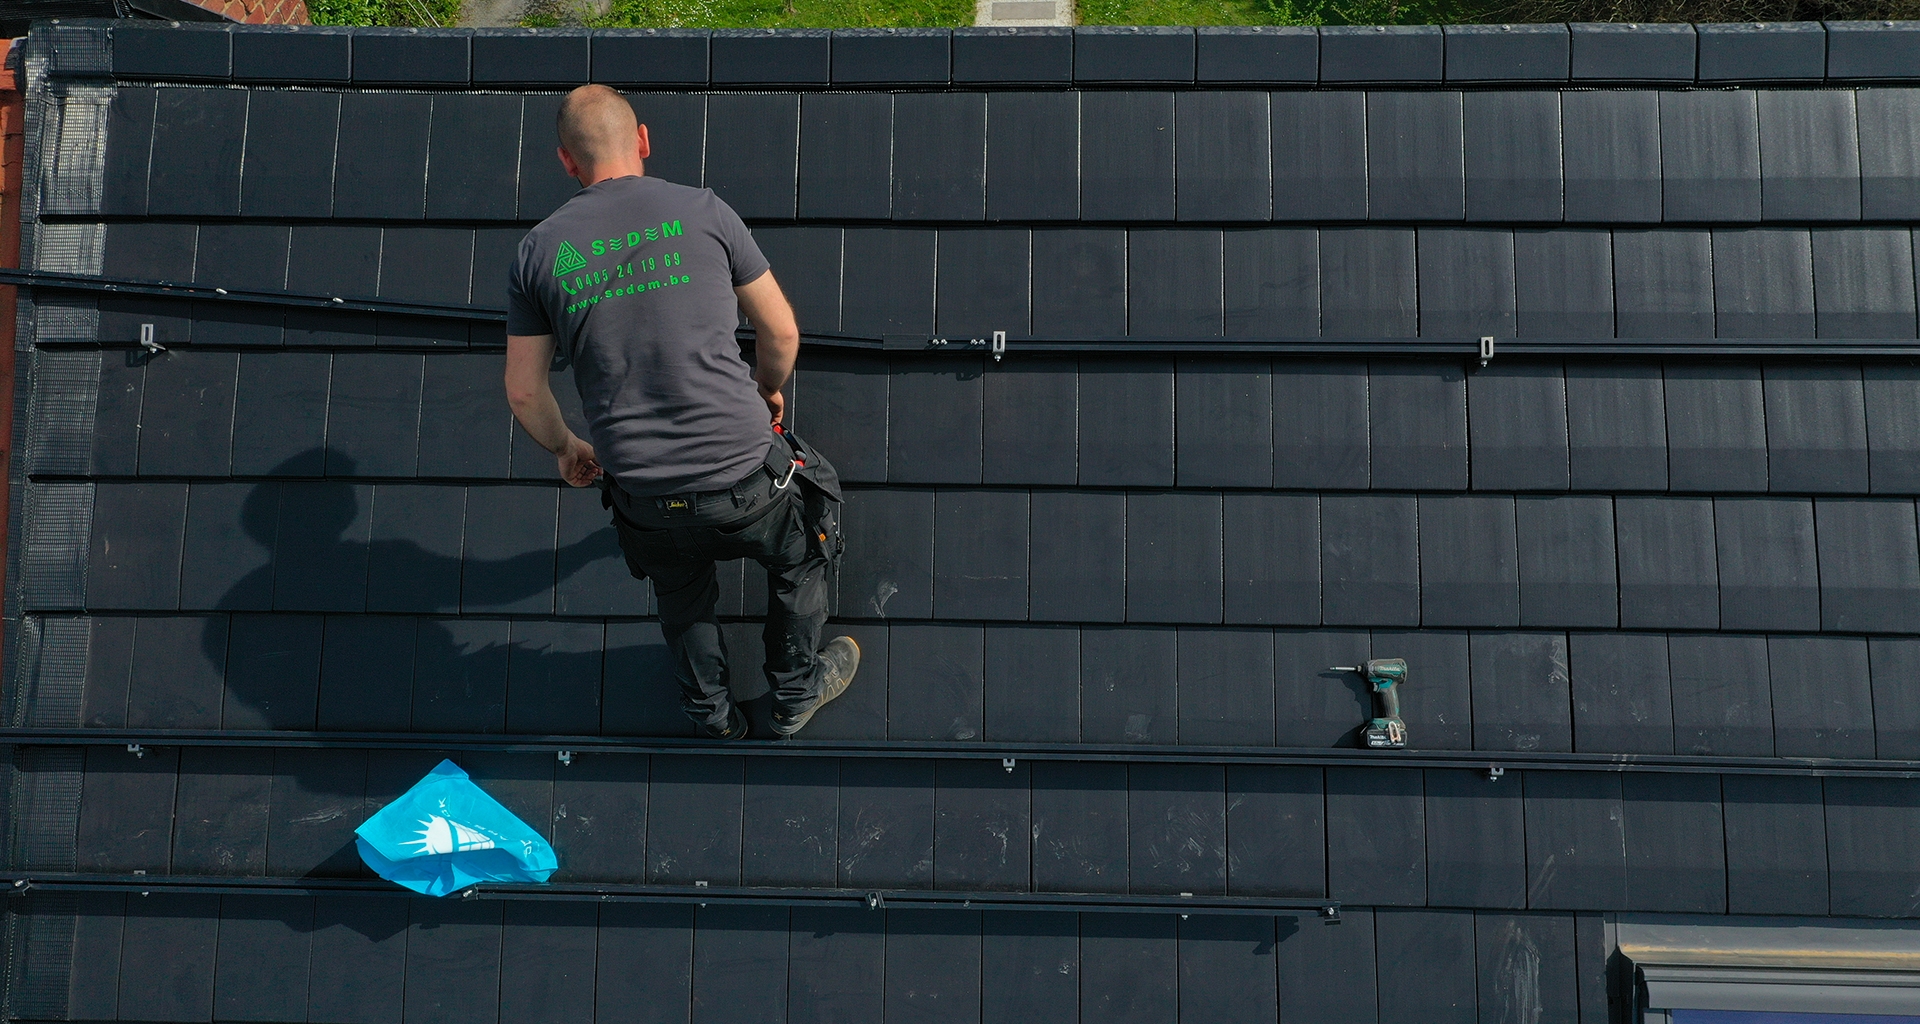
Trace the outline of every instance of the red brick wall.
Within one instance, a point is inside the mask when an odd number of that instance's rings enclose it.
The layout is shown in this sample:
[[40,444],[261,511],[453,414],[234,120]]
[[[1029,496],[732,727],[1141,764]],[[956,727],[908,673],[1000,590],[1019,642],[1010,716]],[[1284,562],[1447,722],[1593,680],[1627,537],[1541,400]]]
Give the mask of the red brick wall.
[[310,19],[304,0],[189,0],[197,5],[220,14],[233,21],[251,24],[310,24]]

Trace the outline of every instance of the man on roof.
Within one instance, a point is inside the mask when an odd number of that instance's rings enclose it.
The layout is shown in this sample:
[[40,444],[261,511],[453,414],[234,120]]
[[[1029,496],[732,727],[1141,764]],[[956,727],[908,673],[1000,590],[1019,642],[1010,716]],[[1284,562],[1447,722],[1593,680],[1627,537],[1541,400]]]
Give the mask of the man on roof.
[[[750,722],[731,696],[727,658],[716,616],[716,561],[750,558],[767,568],[770,586],[764,669],[773,694],[772,729],[783,737],[801,730],[819,707],[845,691],[858,667],[860,648],[847,636],[819,644],[827,613],[827,579],[838,531],[817,512],[824,501],[802,498],[823,470],[835,500],[838,486],[816,454],[779,434],[784,412],[782,389],[794,369],[800,338],[794,315],[761,251],[737,214],[712,192],[645,176],[649,134],[624,96],[604,86],[590,84],[567,95],[558,112],[559,161],[582,189],[526,236],[509,276],[505,387],[513,414],[529,435],[557,456],[559,475],[576,488],[602,482],[630,572],[653,580],[660,619],[688,714],[709,737],[730,740],[748,736]],[[592,441],[576,436],[565,423],[548,380],[557,350],[572,366]],[[735,333],[742,312],[755,330],[755,363],[744,361]]]

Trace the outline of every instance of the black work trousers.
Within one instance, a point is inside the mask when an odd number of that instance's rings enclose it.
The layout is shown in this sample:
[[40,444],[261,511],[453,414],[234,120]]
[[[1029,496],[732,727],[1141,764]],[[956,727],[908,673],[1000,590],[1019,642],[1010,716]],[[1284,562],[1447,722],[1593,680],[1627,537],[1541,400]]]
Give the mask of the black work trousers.
[[783,489],[764,467],[728,490],[658,498],[630,497],[612,487],[617,532],[630,572],[653,580],[662,629],[682,691],[684,709],[695,722],[717,730],[726,728],[732,704],[729,666],[716,613],[718,595],[716,561],[748,558],[767,568],[770,594],[764,636],[766,657],[764,670],[777,707],[784,715],[803,711],[817,701],[819,689],[818,651],[827,613],[827,557],[813,544],[803,520],[800,484],[789,475]]

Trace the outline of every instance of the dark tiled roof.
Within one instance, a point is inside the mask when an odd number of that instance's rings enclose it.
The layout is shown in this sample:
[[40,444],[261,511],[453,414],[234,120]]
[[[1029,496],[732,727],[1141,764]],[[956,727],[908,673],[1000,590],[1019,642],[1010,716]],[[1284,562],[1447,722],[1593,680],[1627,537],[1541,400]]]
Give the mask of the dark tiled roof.
[[[7,593],[11,876],[40,880],[13,903],[12,1012],[29,1019],[622,1019],[637,1005],[677,1018],[825,1017],[1248,1019],[1504,1019],[1519,999],[1544,1020],[1607,1020],[1610,916],[1633,911],[1913,918],[1920,751],[1920,376],[1914,293],[1920,99],[1908,25],[809,32],[265,30],[48,25],[30,42],[28,265],[38,274],[24,306]],[[688,737],[647,588],[628,579],[596,493],[563,488],[499,402],[501,277],[521,234],[573,192],[550,156],[557,87],[591,77],[632,87],[664,178],[713,188],[750,219],[810,335],[788,408],[850,484],[836,619],[867,651],[857,684],[794,744],[721,749]],[[381,896],[350,847],[351,829],[446,755],[555,843],[560,899],[428,901]],[[1409,756],[1356,749],[1369,703],[1358,679],[1326,667],[1405,656]],[[721,609],[739,697],[766,714],[755,661],[763,577],[723,565]],[[1537,988],[1503,967],[1523,947],[1539,957]],[[967,347],[1004,330],[1003,360]],[[1028,909],[938,908],[950,896]]]

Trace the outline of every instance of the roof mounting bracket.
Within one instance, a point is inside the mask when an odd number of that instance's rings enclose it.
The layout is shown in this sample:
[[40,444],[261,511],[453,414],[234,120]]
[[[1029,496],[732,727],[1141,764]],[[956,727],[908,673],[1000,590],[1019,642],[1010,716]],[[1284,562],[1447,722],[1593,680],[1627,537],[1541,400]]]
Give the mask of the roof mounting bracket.
[[1003,330],[997,330],[992,332],[991,352],[996,363],[1001,361],[1007,349],[1007,332]]
[[155,355],[166,352],[167,348],[157,342],[155,335],[155,325],[151,323],[141,323],[139,330],[139,344],[147,353]]
[[1320,908],[1319,915],[1324,925],[1338,925],[1342,923],[1341,910],[1338,905],[1330,904]]
[[1482,369],[1489,365],[1495,355],[1495,338],[1491,336],[1482,336],[1479,340],[1479,365]]

